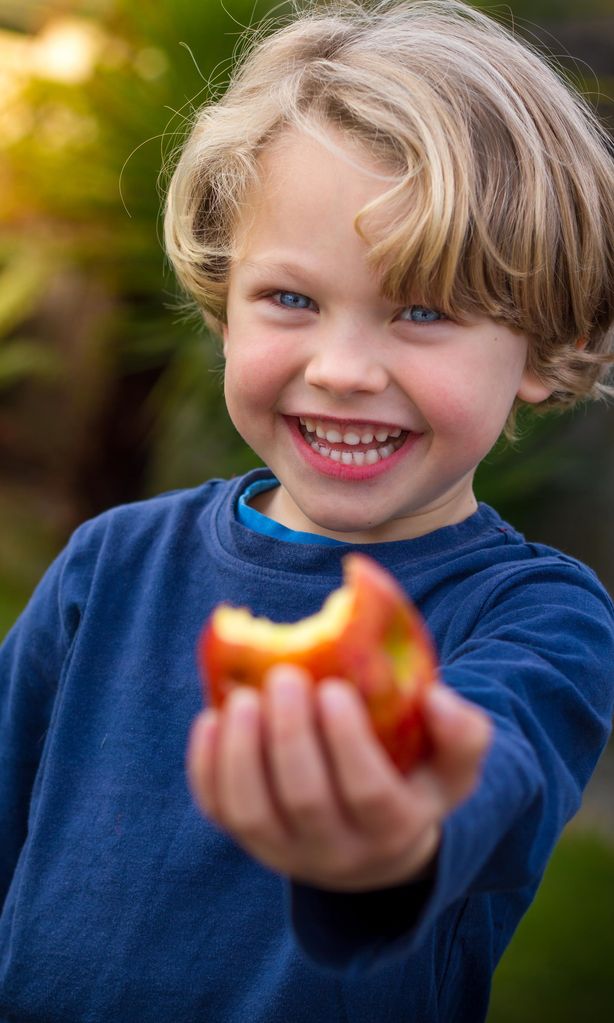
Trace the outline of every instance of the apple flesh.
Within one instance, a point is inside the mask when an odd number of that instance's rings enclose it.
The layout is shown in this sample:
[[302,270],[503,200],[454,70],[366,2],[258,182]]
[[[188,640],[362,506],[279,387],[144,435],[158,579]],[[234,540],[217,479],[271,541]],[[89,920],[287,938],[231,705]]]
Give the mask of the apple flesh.
[[305,669],[316,683],[330,676],[343,679],[354,685],[366,704],[374,731],[399,769],[404,773],[428,753],[428,742],[423,723],[422,703],[425,691],[437,674],[437,659],[431,638],[422,617],[391,574],[372,558],[354,552],[343,559],[344,586],[331,593],[318,613],[290,625],[255,617],[247,609],[221,604],[214,610],[199,639],[198,658],[204,683],[212,705],[220,708],[233,688],[246,685],[261,688],[267,671],[276,664],[289,663]]

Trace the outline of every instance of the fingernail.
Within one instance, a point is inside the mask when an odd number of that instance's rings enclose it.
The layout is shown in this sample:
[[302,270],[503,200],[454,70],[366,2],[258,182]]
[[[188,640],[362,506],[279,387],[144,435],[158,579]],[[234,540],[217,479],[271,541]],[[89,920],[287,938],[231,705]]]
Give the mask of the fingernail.
[[276,667],[270,671],[267,679],[267,683],[274,701],[286,704],[295,702],[300,699],[305,690],[305,683],[301,674],[291,669],[287,669],[283,667]]
[[201,743],[210,744],[217,727],[217,712],[212,709],[207,709],[199,714],[192,725],[191,736],[191,746],[198,747]]
[[431,687],[428,696],[428,700],[431,705],[435,707],[435,711],[438,716],[443,719],[452,721],[458,717],[459,710],[457,698],[453,693],[442,685],[435,685]]
[[245,686],[241,686],[233,691],[230,695],[229,702],[229,709],[231,714],[242,721],[251,721],[257,715],[259,707],[259,698],[257,693],[253,690]]
[[347,714],[351,702],[351,696],[345,684],[334,682],[325,682],[319,688],[319,698],[327,712],[336,715]]
[[208,708],[201,716],[199,728],[204,739],[204,741],[209,742],[211,741],[218,727],[219,716],[217,711],[212,708]]
[[199,766],[202,762],[202,757],[208,755],[214,741],[218,723],[218,714],[211,709],[200,713],[193,723],[189,736],[186,752],[186,764],[187,772],[193,788],[198,783],[199,775]]
[[267,673],[267,681],[270,682],[281,679],[290,679],[294,685],[303,685],[308,677],[307,673],[301,668],[291,664],[280,663],[270,668]]

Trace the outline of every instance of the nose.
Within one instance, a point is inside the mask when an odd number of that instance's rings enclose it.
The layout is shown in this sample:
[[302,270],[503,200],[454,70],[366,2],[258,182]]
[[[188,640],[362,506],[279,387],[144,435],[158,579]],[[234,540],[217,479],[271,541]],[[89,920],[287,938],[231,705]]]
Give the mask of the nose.
[[318,342],[316,349],[312,353],[305,370],[305,380],[311,386],[325,390],[339,397],[346,397],[358,392],[381,393],[387,388],[389,376],[375,341],[365,331],[353,332],[327,331]]

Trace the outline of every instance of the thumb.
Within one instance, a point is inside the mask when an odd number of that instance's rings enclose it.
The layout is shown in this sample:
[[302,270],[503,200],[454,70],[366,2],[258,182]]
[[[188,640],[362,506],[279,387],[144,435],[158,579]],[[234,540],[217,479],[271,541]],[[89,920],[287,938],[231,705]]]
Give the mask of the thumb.
[[440,683],[436,683],[430,689],[425,701],[424,709],[426,724],[432,743],[431,768],[436,774],[450,809],[470,794],[478,782],[482,762],[492,742],[493,726],[489,717],[483,709],[459,696],[454,690]]

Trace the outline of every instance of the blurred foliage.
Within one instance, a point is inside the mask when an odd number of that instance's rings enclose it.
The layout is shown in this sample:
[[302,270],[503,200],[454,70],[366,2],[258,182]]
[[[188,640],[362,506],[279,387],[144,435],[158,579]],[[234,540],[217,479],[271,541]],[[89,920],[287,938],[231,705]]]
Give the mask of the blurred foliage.
[[[0,600],[0,628],[9,622],[55,551],[78,522],[108,506],[175,486],[196,484],[208,476],[239,472],[258,462],[234,434],[223,405],[219,356],[196,315],[178,311],[179,297],[162,252],[160,218],[163,182],[158,175],[185,133],[195,108],[227,66],[239,29],[219,5],[177,0],[172,4],[136,5],[121,1],[101,4],[38,3],[0,6],[0,22],[14,29],[0,38],[0,224],[0,477],[3,486],[0,516],[7,544],[15,553],[13,571],[3,558],[4,595]],[[251,0],[234,4],[233,16],[247,23],[252,11]],[[24,508],[37,511],[24,531]],[[40,543],[32,543],[38,518]]]
[[488,1023],[542,1023],[546,1019],[562,1023],[603,1023],[614,1015],[611,942],[614,925],[614,847],[599,835],[568,830],[555,851],[535,900],[519,927],[495,974]]
[[[171,0],[139,5],[130,0],[0,0],[0,465],[2,541],[13,551],[14,575],[6,620],[25,598],[52,555],[77,523],[106,507],[177,487],[194,485],[209,477],[239,473],[259,462],[234,432],[223,403],[221,358],[198,313],[185,309],[161,247],[161,209],[167,176],[197,108],[225,83],[234,50],[245,26],[257,23],[272,8],[281,13],[288,6],[268,0]],[[580,478],[587,452],[574,442],[573,417],[552,417],[535,425],[527,418],[525,439],[516,449],[500,444],[479,470],[478,497],[496,504],[504,515],[523,514],[529,499]],[[478,4],[558,53],[555,21],[611,15],[610,0],[517,1],[511,4]],[[564,58],[573,79],[594,95],[599,92],[589,65]],[[609,118],[610,108],[602,98],[602,113]]]

